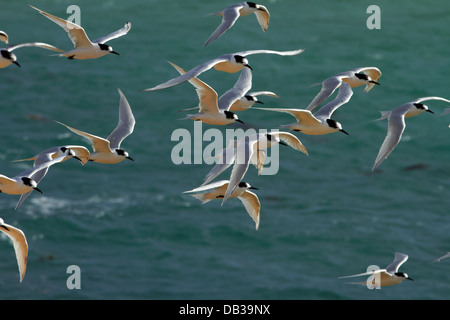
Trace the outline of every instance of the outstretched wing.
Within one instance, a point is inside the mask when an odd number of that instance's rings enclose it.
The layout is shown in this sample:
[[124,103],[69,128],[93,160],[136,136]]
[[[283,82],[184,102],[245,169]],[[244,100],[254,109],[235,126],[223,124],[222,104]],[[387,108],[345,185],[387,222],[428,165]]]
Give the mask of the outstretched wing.
[[322,117],[326,119],[330,118],[334,111],[344,104],[346,104],[351,98],[353,94],[353,91],[349,84],[342,82],[342,83],[339,88],[339,92],[335,99],[328,103],[317,111],[314,115],[317,118]]
[[297,55],[302,53],[306,49],[302,49],[286,51],[264,50],[266,49],[256,50],[252,50],[237,52],[232,55],[235,55],[246,56],[256,54],[274,54],[284,56],[292,56]]
[[128,101],[122,91],[118,89],[120,95],[119,114],[119,119],[118,124],[111,134],[106,138],[110,143],[110,148],[115,149],[119,148],[122,141],[133,132],[135,124],[135,119]]
[[[204,82],[195,77],[188,80],[196,89],[197,94],[199,99],[199,111],[202,113],[219,114],[218,101],[218,96],[215,90]],[[186,71],[184,69],[169,61],[170,64],[182,75],[186,74]]]
[[264,32],[266,32],[267,31],[270,19],[270,15],[268,10],[265,6],[261,5],[257,5],[257,10],[255,11],[254,12],[258,21],[259,24]]
[[214,59],[205,62],[197,66],[183,74],[166,82],[156,86],[152,88],[145,89],[142,91],[153,91],[165,89],[182,83],[189,80],[210,69],[218,63],[228,61],[227,56],[224,55]]
[[39,47],[54,51],[61,52],[63,52],[63,50],[49,44],[44,43],[40,42],[33,42],[29,43],[23,43],[9,46],[7,49],[8,51],[12,51],[19,48],[26,47]]
[[19,271],[20,277],[20,281],[21,283],[25,275],[27,263],[28,247],[27,241],[24,233],[19,229],[15,227],[8,224],[3,223],[3,219],[0,219],[0,231],[4,232],[13,242],[15,253]]
[[396,252],[395,255],[394,261],[389,265],[386,267],[386,271],[392,275],[392,274],[396,273],[401,265],[407,261],[408,257],[408,255],[402,253]]
[[254,108],[255,109],[273,111],[286,113],[290,114],[296,118],[297,122],[303,124],[307,126],[312,126],[317,125],[321,123],[311,112],[311,111],[304,109],[294,109],[272,108]]
[[110,147],[110,143],[109,140],[87,133],[69,126],[57,121],[60,124],[64,126],[74,133],[83,137],[91,142],[94,152],[109,152],[111,151]]
[[243,96],[251,89],[252,83],[252,71],[248,68],[242,69],[239,77],[237,81],[233,87],[227,91],[219,98],[217,103],[220,110],[229,110],[232,104]]
[[205,177],[204,181],[202,185],[203,186],[208,184],[233,164],[235,160],[236,154],[235,142],[233,140],[228,147],[222,150],[220,154],[216,156],[219,160],[217,164],[211,169]]
[[222,14],[223,14],[221,23],[206,42],[203,46],[204,47],[205,47],[209,44],[214,41],[222,35],[229,29],[232,27],[239,17],[240,16],[239,11],[243,6],[240,2],[239,4],[233,5],[223,10]]
[[254,152],[254,147],[258,140],[250,136],[246,136],[241,140],[237,144],[236,156],[233,168],[230,176],[229,183],[228,187],[223,199],[222,204],[223,205],[233,193],[245,175],[248,169],[252,156]]
[[420,103],[424,101],[433,100],[437,100],[444,101],[450,103],[450,100],[444,98],[433,96],[429,96],[431,97],[424,97],[416,99],[410,102],[413,103]]
[[294,135],[288,132],[270,132],[271,135],[274,135],[279,137],[279,139],[283,141],[293,148],[304,153],[304,154],[308,155],[308,152],[306,148],[298,138]]
[[106,42],[117,38],[125,35],[129,32],[132,26],[131,22],[126,22],[124,26],[120,29],[107,35],[97,39],[92,42],[95,43],[102,43],[102,44]]
[[386,136],[381,146],[373,167],[372,171],[376,169],[390,154],[398,144],[401,138],[403,132],[406,126],[405,119],[405,115],[406,111],[401,113],[397,112],[393,112],[389,115],[388,122],[388,131]]
[[43,11],[31,5],[28,5],[36,10],[44,16],[50,20],[57,24],[61,27],[66,31],[74,46],[75,47],[81,47],[90,46],[91,42],[86,34],[84,29],[80,26],[76,24],[66,20],[60,18]]
[[332,77],[323,81],[322,84],[321,90],[310,103],[306,109],[312,112],[312,111],[325,101],[328,97],[332,95],[336,89],[340,86],[342,82],[340,78],[338,77]]
[[255,223],[255,227],[257,231],[258,230],[260,222],[260,202],[256,194],[247,190],[244,192],[238,197],[241,201],[246,209],[246,210]]

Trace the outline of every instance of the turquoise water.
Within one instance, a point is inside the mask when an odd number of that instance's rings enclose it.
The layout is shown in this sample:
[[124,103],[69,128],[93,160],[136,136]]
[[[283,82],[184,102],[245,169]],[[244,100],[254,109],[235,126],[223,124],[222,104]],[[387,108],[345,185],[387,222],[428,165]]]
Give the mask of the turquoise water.
[[[223,1],[47,1],[33,1],[32,5],[61,17],[67,17],[66,8],[74,3],[81,8],[81,22],[93,40],[119,28],[128,20],[134,24],[127,36],[109,42],[121,56],[110,55],[96,60],[70,61],[49,55],[44,49],[27,48],[15,50],[22,67],[10,66],[1,70],[0,163],[2,175],[13,176],[31,165],[10,161],[28,157],[50,147],[65,144],[89,144],[54,121],[61,121],[81,130],[106,137],[116,125],[119,96],[116,89],[120,87],[129,100],[136,118],[135,131],[121,144],[136,161],[109,165],[90,163],[83,167],[74,160],[53,166],[39,186],[45,194],[33,193],[16,212],[14,208],[19,196],[0,194],[0,217],[25,231],[29,246],[28,266],[24,281],[20,284],[12,243],[0,237],[0,299],[416,299],[449,299],[450,291],[449,261],[427,264],[450,250],[449,117],[438,116],[449,105],[435,101],[425,102],[435,113],[409,119],[402,141],[375,174],[370,171],[387,129],[387,122],[374,122],[381,112],[422,96],[450,97],[448,74],[450,67],[449,22],[450,6],[447,0],[417,1],[264,1],[272,16],[268,31],[263,33],[252,15],[238,20],[233,28],[206,48],[201,47],[221,19],[207,14],[225,7]],[[381,84],[368,93],[357,87],[350,102],[334,114],[351,135],[309,136],[295,133],[309,150],[309,157],[289,148],[280,148],[280,168],[276,175],[259,176],[252,167],[244,179],[255,186],[262,206],[260,227],[257,231],[241,203],[234,198],[221,207],[219,201],[202,205],[196,200],[181,193],[201,184],[210,167],[204,164],[174,166],[170,153],[177,142],[171,141],[171,133],[179,127],[194,132],[192,120],[177,121],[183,116],[177,110],[197,105],[198,100],[192,86],[187,83],[158,92],[141,92],[177,75],[166,59],[188,69],[221,54],[252,49],[294,50],[305,47],[305,53],[294,57],[256,55],[249,57],[253,70],[253,90],[271,90],[281,98],[262,97],[266,107],[304,108],[320,89],[310,86],[334,74],[361,66],[376,66],[382,70]],[[43,41],[67,50],[73,47],[63,30],[31,9],[26,1],[2,1],[0,29],[9,33],[11,43]],[[416,281],[377,290],[346,284],[339,276],[364,272],[369,265],[388,266],[397,251],[409,254],[409,260],[400,268]],[[275,129],[294,120],[288,115],[251,110],[239,114],[239,118],[255,128]],[[238,75],[209,71],[199,77],[221,94],[233,85]],[[373,3],[381,8],[381,30],[368,30],[366,8]],[[81,290],[69,290],[66,285],[69,265],[79,265],[81,272]],[[226,172],[219,179],[228,179]]]

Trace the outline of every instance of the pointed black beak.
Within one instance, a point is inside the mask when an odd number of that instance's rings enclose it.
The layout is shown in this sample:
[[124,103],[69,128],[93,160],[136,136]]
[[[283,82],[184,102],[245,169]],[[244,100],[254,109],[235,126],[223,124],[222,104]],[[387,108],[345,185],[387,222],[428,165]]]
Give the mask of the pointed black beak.
[[238,119],[236,119],[236,123],[237,122],[244,124],[245,124],[242,120]]
[[346,132],[346,131],[342,129],[340,130],[339,131],[347,135],[348,135],[350,134]]
[[42,194],[44,193],[38,188],[36,187],[34,188],[32,188]]
[[377,85],[381,85],[381,84],[375,81],[371,80],[369,82]]
[[19,63],[17,61],[13,61],[11,62],[19,67],[21,67]]
[[111,51],[112,54],[120,55],[120,54],[114,51]]
[[75,156],[72,157],[76,159],[81,162],[83,161],[79,158],[80,157]]
[[286,146],[288,146],[288,144],[283,141],[279,141],[279,144]]
[[259,101],[255,101],[255,103],[264,104],[264,103],[258,100]]
[[413,281],[415,281],[411,278],[407,277],[406,279]]
[[134,161],[134,159],[130,157],[126,157],[126,159],[128,159],[132,161]]
[[252,67],[249,65],[247,64],[243,65],[253,71]]
[[428,109],[428,110],[425,111],[433,114],[436,114],[434,112]]
[[255,187],[250,187],[249,189],[258,190],[260,189]]

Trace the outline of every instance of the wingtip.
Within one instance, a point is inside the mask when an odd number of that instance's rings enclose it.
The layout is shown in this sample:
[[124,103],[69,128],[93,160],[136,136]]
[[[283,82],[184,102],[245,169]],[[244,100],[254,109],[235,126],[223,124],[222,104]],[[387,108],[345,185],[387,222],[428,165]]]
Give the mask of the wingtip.
[[371,172],[375,172],[378,167],[381,163],[375,163],[371,170]]
[[30,4],[28,4],[30,7],[36,10],[41,13],[43,12],[43,11],[37,8]]

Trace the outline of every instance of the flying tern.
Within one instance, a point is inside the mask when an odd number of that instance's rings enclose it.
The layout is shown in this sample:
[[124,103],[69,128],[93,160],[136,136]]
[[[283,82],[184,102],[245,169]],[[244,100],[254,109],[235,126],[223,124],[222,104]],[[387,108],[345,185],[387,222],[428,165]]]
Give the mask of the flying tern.
[[282,127],[286,127],[295,131],[310,135],[322,135],[340,131],[348,135],[348,133],[342,128],[342,124],[330,118],[335,110],[349,101],[353,94],[353,92],[349,84],[343,82],[340,86],[339,92],[336,98],[321,108],[313,114],[310,110],[304,109],[293,109],[271,108],[256,108],[256,109],[288,113],[296,118],[297,122],[280,126]]
[[376,169],[390,154],[399,143],[406,126],[405,118],[416,116],[424,112],[435,113],[421,102],[429,100],[441,100],[450,103],[450,100],[439,97],[423,97],[411,101],[402,105],[401,105],[390,111],[381,111],[382,117],[376,120],[388,119],[388,132],[380,148],[373,167],[372,171]]
[[339,277],[342,278],[346,278],[362,276],[373,276],[371,282],[367,281],[359,284],[368,285],[372,285],[381,287],[395,285],[401,283],[404,279],[413,280],[406,273],[397,271],[400,266],[407,261],[408,255],[402,253],[396,252],[395,255],[394,261],[384,269],[380,269],[369,272],[363,273],[347,276]]
[[64,56],[70,59],[93,59],[101,57],[111,53],[113,54],[120,55],[113,50],[111,46],[107,45],[106,42],[117,38],[126,35],[132,27],[131,22],[128,22],[120,29],[107,35],[97,39],[91,42],[84,29],[80,26],[74,23],[57,17],[41,10],[31,5],[29,6],[34,9],[64,29],[67,33],[74,46],[72,50],[60,54],[60,56]]
[[[224,105],[228,105],[230,101],[234,100],[228,110],[234,112],[247,110],[251,107],[256,103],[263,104],[263,102],[259,101],[257,97],[263,95],[275,97],[279,98],[278,95],[270,91],[264,91],[248,92],[252,86],[252,73],[250,69],[244,67],[241,72],[234,86],[219,97],[217,102],[219,109],[223,109]],[[181,111],[188,111],[198,109],[198,107],[193,107],[195,108],[191,108],[180,110]],[[178,71],[182,70],[180,67]],[[186,72],[183,70],[184,74]]]
[[30,191],[35,190],[41,193],[43,192],[37,187],[37,183],[32,177],[38,172],[49,167],[54,164],[60,162],[69,154],[69,150],[66,150],[63,154],[51,160],[44,162],[25,171],[12,178],[2,175],[0,175],[0,192],[8,194],[19,195],[26,193]]
[[[256,194],[248,190],[251,189],[258,190],[258,189],[245,182],[240,182],[233,193],[229,198],[238,198],[242,202],[248,213],[255,223],[256,230],[258,230],[260,222],[260,202]],[[183,192],[186,193],[192,193],[191,196],[199,200],[204,204],[212,200],[217,199],[222,199],[224,196],[229,184],[229,180],[221,180],[207,185],[203,185],[197,188]]]
[[184,74],[152,88],[145,89],[142,91],[154,91],[169,88],[187,81],[212,68],[216,70],[231,73],[235,73],[246,67],[251,69],[246,56],[254,54],[274,54],[284,56],[291,56],[301,54],[305,49],[298,49],[300,50],[286,51],[262,50],[253,50],[237,52],[229,54],[225,54],[205,62],[195,67]]
[[[42,164],[52,160],[66,153],[66,156],[60,161],[63,162],[71,158],[74,158],[78,160],[84,165],[88,161],[89,157],[89,153],[88,149],[82,146],[66,145],[64,146],[58,146],[47,149],[34,156],[30,158],[26,159],[15,160],[15,162],[22,161],[34,161],[33,165],[38,166]],[[38,184],[43,179],[47,172],[49,168],[45,166],[44,168],[34,173],[30,178],[34,180]],[[31,193],[33,191],[29,191],[23,194],[22,194],[15,208],[16,209],[20,206]]]
[[210,14],[213,15],[217,15],[222,16],[222,21],[221,23],[210,37],[205,43],[202,47],[206,47],[209,44],[217,39],[233,26],[237,19],[242,16],[246,16],[254,13],[263,31],[266,32],[268,28],[270,17],[269,11],[265,6],[251,2],[242,2],[230,6],[218,12]]
[[327,79],[320,83],[318,83],[322,85],[321,90],[315,97],[311,102],[306,109],[312,111],[326,100],[328,97],[332,95],[335,90],[344,82],[348,83],[351,88],[357,87],[362,85],[366,85],[364,91],[368,92],[372,89],[374,85],[379,85],[378,81],[382,74],[378,68],[374,67],[361,67],[363,68],[358,68],[348,71],[340,73]]
[[[199,112],[196,114],[191,114],[182,119],[190,119],[214,125],[225,125],[237,122],[243,123],[234,112],[229,111],[232,103],[241,97],[246,88],[238,87],[234,86],[233,90],[230,90],[219,99],[215,90],[205,83],[197,78],[193,78],[188,80],[196,89],[199,100]],[[186,71],[173,63],[169,62],[182,76]],[[245,77],[251,76],[251,69],[244,69],[241,74]]]
[[120,89],[117,89],[120,95],[119,116],[119,120],[116,127],[106,139],[75,129],[65,124],[58,122],[73,132],[83,137],[91,142],[93,148],[93,152],[90,152],[89,161],[92,161],[107,164],[115,164],[127,159],[134,161],[129,155],[128,152],[120,148],[122,141],[133,132],[135,124],[135,120],[130,106],[126,98]]

